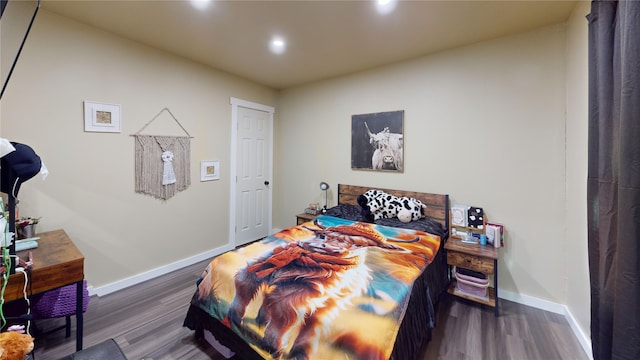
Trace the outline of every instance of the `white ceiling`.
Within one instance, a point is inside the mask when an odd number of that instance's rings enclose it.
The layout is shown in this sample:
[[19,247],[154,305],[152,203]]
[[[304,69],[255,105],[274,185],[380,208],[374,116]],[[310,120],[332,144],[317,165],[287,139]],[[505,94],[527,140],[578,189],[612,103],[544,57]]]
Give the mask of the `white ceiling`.
[[[56,0],[43,0],[41,8],[151,46],[239,76],[276,89],[281,89],[351,73],[421,56],[443,50],[566,21],[577,1],[554,0],[550,1],[453,1],[399,1],[392,12],[384,16],[377,13],[374,1],[239,1],[214,1],[204,10],[197,10],[186,0],[101,1],[97,0],[72,1]],[[286,52],[278,56],[270,52],[268,42],[276,34],[287,40]]]

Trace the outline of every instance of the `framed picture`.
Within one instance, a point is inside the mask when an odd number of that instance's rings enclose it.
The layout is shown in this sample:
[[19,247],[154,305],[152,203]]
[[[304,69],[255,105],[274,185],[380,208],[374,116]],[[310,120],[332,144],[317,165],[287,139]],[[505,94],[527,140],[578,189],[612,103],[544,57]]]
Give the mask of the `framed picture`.
[[121,114],[120,105],[99,103],[88,101],[84,101],[84,112],[85,132],[112,132],[117,133],[121,132]]
[[404,156],[403,121],[404,111],[379,112],[378,113],[355,115],[352,116],[352,125],[351,168],[355,170],[365,170],[399,172],[404,172]]
[[451,218],[450,220],[452,225],[455,226],[468,227],[468,212],[469,206],[463,205],[455,205],[451,207]]
[[216,180],[220,179],[220,168],[219,161],[201,161],[201,181],[207,181]]

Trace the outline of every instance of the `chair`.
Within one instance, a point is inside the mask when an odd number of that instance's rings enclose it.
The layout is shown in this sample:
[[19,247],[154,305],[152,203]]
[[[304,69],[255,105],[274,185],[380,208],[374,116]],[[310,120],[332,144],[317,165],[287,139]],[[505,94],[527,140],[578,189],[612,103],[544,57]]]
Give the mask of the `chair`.
[[[66,331],[65,336],[70,338],[71,332],[71,316],[76,314],[76,293],[77,285],[73,284],[45,292],[41,294],[34,295],[31,299],[31,314],[33,320],[66,317],[65,325],[51,330],[48,332],[56,331],[65,328]],[[82,311],[86,312],[89,302],[89,297],[86,279],[83,282],[83,298]]]

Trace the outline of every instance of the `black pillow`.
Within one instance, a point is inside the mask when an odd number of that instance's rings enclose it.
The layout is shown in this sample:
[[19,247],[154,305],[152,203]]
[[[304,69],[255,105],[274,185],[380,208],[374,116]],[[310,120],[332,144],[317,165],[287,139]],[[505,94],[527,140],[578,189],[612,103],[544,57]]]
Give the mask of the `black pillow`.
[[360,206],[345,204],[341,204],[326,210],[328,211],[324,214],[326,215],[332,216],[349,220],[363,222],[369,222],[362,214]]

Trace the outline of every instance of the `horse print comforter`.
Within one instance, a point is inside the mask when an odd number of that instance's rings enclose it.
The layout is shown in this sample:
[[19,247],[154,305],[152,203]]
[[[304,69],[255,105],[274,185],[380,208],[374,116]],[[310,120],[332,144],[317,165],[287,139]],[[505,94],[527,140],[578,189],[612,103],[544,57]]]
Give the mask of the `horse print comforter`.
[[198,281],[198,288],[191,302],[220,321],[241,337],[261,356],[268,359],[388,359],[391,354],[399,327],[403,319],[414,281],[424,270],[438,251],[441,240],[439,236],[419,231],[351,221],[329,216],[320,216],[311,222],[285,229],[262,240],[216,257],[209,264]]

